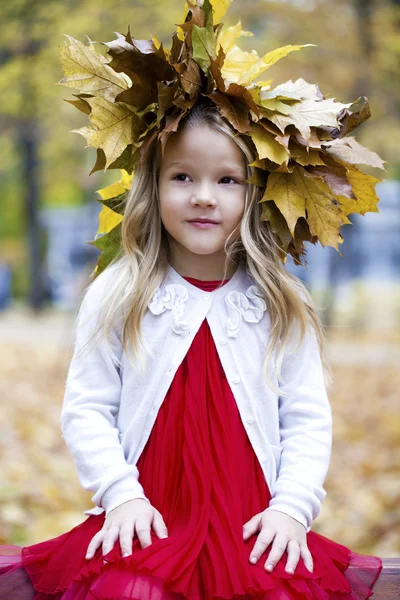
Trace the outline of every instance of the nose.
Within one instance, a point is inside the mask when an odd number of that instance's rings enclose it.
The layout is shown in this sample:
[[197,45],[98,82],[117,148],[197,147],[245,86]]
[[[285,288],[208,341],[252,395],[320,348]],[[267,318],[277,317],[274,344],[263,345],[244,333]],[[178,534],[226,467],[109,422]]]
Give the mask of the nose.
[[212,185],[206,181],[198,184],[197,188],[192,197],[192,203],[196,204],[205,205],[212,205],[216,203],[216,199],[213,194]]

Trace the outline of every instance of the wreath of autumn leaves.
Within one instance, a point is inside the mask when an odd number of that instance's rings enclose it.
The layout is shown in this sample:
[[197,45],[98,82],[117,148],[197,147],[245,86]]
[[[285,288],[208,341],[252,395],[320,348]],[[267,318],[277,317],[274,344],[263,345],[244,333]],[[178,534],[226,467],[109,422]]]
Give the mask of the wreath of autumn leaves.
[[85,136],[88,146],[97,149],[96,162],[90,174],[98,170],[117,169],[122,173],[119,181],[99,191],[102,207],[96,239],[89,243],[101,250],[94,273],[99,274],[120,250],[124,200],[133,180],[135,167],[141,164],[152,140],[157,136],[163,152],[169,136],[176,132],[180,121],[202,96],[210,98],[238,133],[250,136],[257,152],[257,158],[252,164],[255,172],[247,182],[263,188],[262,217],[277,235],[284,259],[291,253],[296,264],[305,264],[306,241],[336,248],[343,242],[339,227],[350,222],[347,215],[354,213],[379,212],[375,184],[382,180],[361,171],[358,165],[367,165],[385,170],[380,157],[357,142],[349,133],[371,116],[367,97],[360,97],[353,103],[344,104],[323,96],[316,84],[310,84],[300,78],[271,88],[271,81],[252,81],[289,53],[314,44],[289,45],[273,50],[261,57],[254,50],[248,54],[236,44],[240,36],[253,36],[252,32],[242,30],[240,21],[233,27],[223,28],[222,18],[232,0],[206,0],[200,5],[187,0],[182,21],[173,34],[171,50],[165,49],[155,35],[149,40],[134,40],[129,29],[126,36],[116,32],[117,40],[100,43],[108,47],[108,58],[95,51],[93,41],[86,45],[67,35],[68,42],[59,46],[64,76],[57,84],[80,90],[69,102],[89,116],[90,126],[73,131]]

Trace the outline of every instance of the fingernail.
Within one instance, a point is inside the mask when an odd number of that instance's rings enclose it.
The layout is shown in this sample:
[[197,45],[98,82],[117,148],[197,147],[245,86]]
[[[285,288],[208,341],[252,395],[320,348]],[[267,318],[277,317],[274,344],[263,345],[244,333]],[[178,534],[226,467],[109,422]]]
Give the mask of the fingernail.
[[129,556],[129,553],[125,553],[124,552],[123,557],[125,557]]
[[254,556],[253,556],[250,558],[250,562],[254,564],[255,562],[256,564],[257,558]]
[[268,571],[272,571],[273,567],[273,565],[269,564],[268,564],[266,568]]
[[293,569],[289,568],[288,570],[287,568],[287,573],[293,574]]

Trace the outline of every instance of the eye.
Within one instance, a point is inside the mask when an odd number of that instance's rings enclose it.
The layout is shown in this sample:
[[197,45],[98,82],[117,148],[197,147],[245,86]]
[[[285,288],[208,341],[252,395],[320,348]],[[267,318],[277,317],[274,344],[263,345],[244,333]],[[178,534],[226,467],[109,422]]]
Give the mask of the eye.
[[234,179],[233,178],[226,176],[228,177],[224,177],[221,179],[229,179],[235,183],[239,183]]
[[[183,178],[187,177],[187,175],[183,173],[181,173],[176,175],[171,179],[176,180],[178,180],[177,178],[183,177]],[[227,176],[222,178],[221,177],[221,181],[227,179],[234,183],[238,183],[234,178]],[[182,181],[182,179],[178,179],[180,180],[178,181]]]

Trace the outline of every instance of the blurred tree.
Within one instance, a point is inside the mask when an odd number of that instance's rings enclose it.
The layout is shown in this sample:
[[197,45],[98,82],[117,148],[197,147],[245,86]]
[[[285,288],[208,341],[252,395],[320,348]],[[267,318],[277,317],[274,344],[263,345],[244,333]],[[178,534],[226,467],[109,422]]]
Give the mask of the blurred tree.
[[[93,0],[86,0],[80,3],[73,0],[60,3],[55,0],[17,0],[11,3],[1,3],[0,10],[0,85],[2,100],[0,112],[0,143],[5,139],[10,139],[11,143],[3,145],[17,158],[15,167],[11,156],[5,154],[0,167],[3,171],[14,170],[14,178],[22,184],[19,206],[12,207],[20,212],[19,235],[26,237],[29,280],[27,292],[30,306],[37,311],[45,303],[46,293],[40,248],[41,233],[38,215],[39,207],[48,204],[81,203],[85,196],[92,198],[98,186],[99,175],[88,182],[89,159],[86,155],[80,170],[78,164],[84,150],[79,136],[65,136],[67,131],[80,125],[61,98],[69,94],[54,85],[63,75],[59,59],[58,44],[64,43],[63,32],[81,37],[85,34],[104,40],[113,37],[112,31],[121,28],[126,29],[130,13],[134,18],[134,27],[143,32],[147,20],[149,37],[151,37],[150,19],[156,11],[156,22],[163,17],[158,3],[138,6],[133,13],[130,3],[124,2],[123,10],[105,10]],[[2,203],[0,210],[11,209],[6,203]],[[169,4],[173,15],[173,1],[162,5]],[[65,112],[65,120],[58,117]],[[182,15],[182,6],[176,6]]]
[[[20,77],[16,90],[24,102],[24,109],[15,121],[16,140],[20,155],[21,172],[24,185],[24,209],[23,213],[26,220],[26,227],[29,249],[28,254],[30,279],[29,302],[33,309],[37,309],[41,306],[43,299],[43,287],[40,275],[41,260],[39,243],[40,235],[38,216],[39,189],[38,178],[38,167],[39,163],[38,152],[38,122],[36,116],[36,110],[38,102],[34,81],[29,77]],[[0,50],[1,66],[5,71],[13,65],[17,59],[26,60],[28,65],[39,54],[42,45],[41,40],[30,39],[30,26],[35,20],[36,6],[27,2],[13,4],[9,8],[13,16],[19,20],[21,25],[21,43],[15,48],[5,46]],[[5,121],[7,114],[2,115]]]
[[[354,0],[354,7],[357,20],[357,26],[358,42],[361,53],[358,69],[354,72],[354,80],[352,88],[352,96],[357,97],[361,95],[369,96],[374,92],[372,79],[375,45],[373,37],[372,24],[376,7],[374,0]],[[343,227],[346,247],[346,266],[350,265],[350,269],[352,278],[360,278],[362,273],[362,254],[355,243],[359,234],[360,220],[349,216],[353,224]],[[343,265],[343,258],[337,253],[330,253],[328,266],[329,272],[328,277],[330,288],[325,305],[324,318],[326,325],[330,326],[333,321],[333,311],[335,306],[337,293]]]

